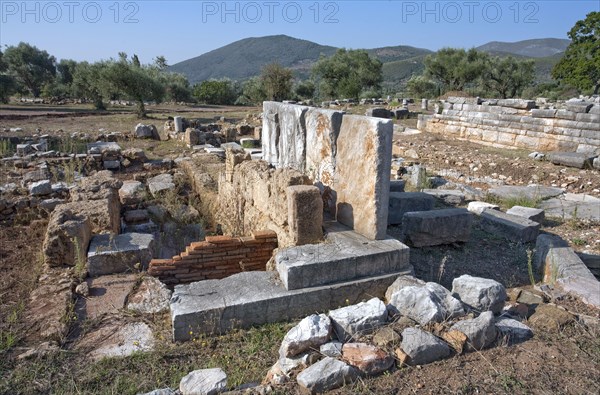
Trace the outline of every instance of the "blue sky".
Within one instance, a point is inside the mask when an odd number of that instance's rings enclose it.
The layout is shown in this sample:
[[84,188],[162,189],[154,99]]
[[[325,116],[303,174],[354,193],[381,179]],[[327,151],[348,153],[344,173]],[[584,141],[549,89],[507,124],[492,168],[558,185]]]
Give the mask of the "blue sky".
[[600,0],[563,1],[559,0],[535,1],[504,0],[426,1],[421,0],[361,1],[356,0],[316,1],[259,0],[255,1],[195,1],[138,0],[134,1],[100,0],[12,1],[0,0],[0,45],[16,45],[22,40],[47,51],[59,59],[65,58],[93,61],[117,56],[118,52],[136,53],[144,63],[151,62],[156,55],[163,55],[172,64],[204,53],[243,38],[283,34],[316,42],[320,44],[351,48],[369,48],[397,45],[408,45],[435,50],[445,46],[470,48],[491,41],[515,41],[534,38],[566,38],[566,32],[589,12],[600,11]]

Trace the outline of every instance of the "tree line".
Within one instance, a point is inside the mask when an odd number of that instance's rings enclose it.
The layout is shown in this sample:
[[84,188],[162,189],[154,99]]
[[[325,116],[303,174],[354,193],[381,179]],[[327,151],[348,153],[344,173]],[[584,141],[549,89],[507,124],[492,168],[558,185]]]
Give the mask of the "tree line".
[[[41,97],[75,98],[92,102],[97,109],[104,109],[108,100],[126,99],[136,101],[139,116],[145,116],[145,101],[195,102],[228,105],[256,105],[265,100],[350,99],[378,97],[382,94],[383,69],[381,61],[370,56],[366,51],[340,49],[330,57],[323,56],[312,66],[310,78],[303,80],[296,79],[292,70],[275,63],[264,66],[260,75],[241,82],[224,79],[203,81],[191,87],[185,75],[169,72],[166,58],[158,55],[151,64],[142,64],[136,54],[130,57],[125,53],[119,53],[117,58],[90,63],[71,60],[58,60],[46,52],[26,43],[0,50],[0,101],[7,102],[10,96],[19,93]],[[546,94],[548,90],[570,90],[577,92],[598,93],[600,86],[600,12],[591,12],[568,32],[571,42],[562,58],[552,69],[553,83],[536,84],[535,66],[533,60],[522,60],[511,56],[499,57],[472,49],[444,48],[424,59],[425,69],[421,75],[413,76],[407,83],[405,89],[410,96],[434,98],[452,91],[466,91],[474,95],[490,97],[510,98],[522,95],[526,92],[531,95]]]

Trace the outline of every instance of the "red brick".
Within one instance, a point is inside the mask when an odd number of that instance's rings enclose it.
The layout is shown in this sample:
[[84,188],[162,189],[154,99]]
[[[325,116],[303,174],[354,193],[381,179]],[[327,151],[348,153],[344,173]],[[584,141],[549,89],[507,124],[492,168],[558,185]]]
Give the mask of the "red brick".
[[277,234],[274,231],[270,230],[259,230],[257,231],[253,231],[252,234],[255,239],[260,239],[277,238]]

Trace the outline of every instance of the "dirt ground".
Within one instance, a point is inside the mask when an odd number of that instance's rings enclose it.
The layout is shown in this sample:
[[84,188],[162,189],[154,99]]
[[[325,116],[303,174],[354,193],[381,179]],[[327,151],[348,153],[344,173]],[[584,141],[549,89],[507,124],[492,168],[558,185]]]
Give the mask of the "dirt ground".
[[[262,380],[268,369],[277,359],[277,347],[291,323],[276,324],[216,337],[202,338],[186,344],[173,344],[169,339],[169,319],[162,315],[153,317],[151,323],[159,338],[156,351],[126,358],[91,363],[75,351],[63,351],[22,361],[14,359],[23,343],[20,336],[25,304],[40,272],[40,253],[45,227],[45,222],[24,220],[25,225],[0,227],[0,394],[39,394],[64,393],[133,394],[167,386],[175,388],[181,377],[191,370],[219,366],[227,372],[233,386]],[[460,355],[420,367],[398,368],[377,378],[366,378],[331,393],[336,394],[486,394],[600,394],[600,333],[574,322],[556,332],[534,327],[534,338],[524,343]],[[524,185],[532,181],[545,185],[564,186],[569,191],[600,196],[600,172],[558,167],[546,162],[536,162],[526,156],[530,152],[489,148],[424,133],[397,136],[395,144],[399,150],[414,149],[431,175],[445,169],[456,169],[465,176],[454,181],[465,182],[467,176],[503,178],[507,184]],[[437,281],[449,289],[453,278],[465,273],[495,279],[509,287],[529,285],[527,254],[535,245],[508,242],[485,233],[475,225],[471,239],[468,243],[411,250],[411,260],[417,276],[427,281]],[[43,132],[60,133],[75,132],[130,131],[139,121],[128,111],[115,110],[106,115],[88,115],[89,109],[57,109],[69,115],[44,115],[56,108],[26,109],[0,107],[0,135],[11,135],[4,128],[23,127],[22,135],[31,135],[38,128]],[[576,221],[545,221],[542,230],[562,236],[576,249],[600,252],[600,225]],[[221,115],[237,120],[259,112],[258,108],[196,108],[160,107],[151,109],[150,115],[159,126],[175,111],[183,116],[213,120]],[[569,298],[558,303],[573,312],[600,318],[600,312]],[[170,145],[151,147],[152,142],[143,147],[158,153],[175,153],[182,147]],[[281,394],[297,394],[297,386],[290,384],[275,390]],[[388,233],[398,236],[399,229],[391,226]],[[488,187],[475,181],[471,186]],[[414,119],[405,124],[414,127]]]

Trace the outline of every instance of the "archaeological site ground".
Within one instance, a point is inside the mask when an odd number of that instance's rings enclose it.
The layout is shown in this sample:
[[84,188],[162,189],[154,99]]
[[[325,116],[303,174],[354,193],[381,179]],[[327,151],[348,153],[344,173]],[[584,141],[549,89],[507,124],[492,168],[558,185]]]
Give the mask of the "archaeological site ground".
[[446,95],[442,101],[328,102],[316,106],[266,101],[262,107],[147,105],[148,118],[138,119],[132,107],[116,105],[103,112],[81,104],[14,103],[0,106],[0,394],[285,394],[308,393],[357,394],[596,394],[600,392],[600,100],[596,95],[563,101],[475,98]]

